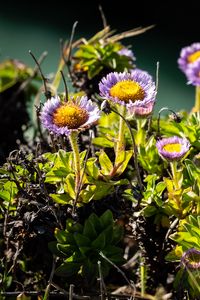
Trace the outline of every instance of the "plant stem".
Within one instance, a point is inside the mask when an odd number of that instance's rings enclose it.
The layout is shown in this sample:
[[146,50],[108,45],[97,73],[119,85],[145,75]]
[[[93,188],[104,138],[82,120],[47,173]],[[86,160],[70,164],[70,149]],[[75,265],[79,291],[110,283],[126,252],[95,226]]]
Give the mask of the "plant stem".
[[125,149],[125,139],[124,134],[125,126],[125,122],[124,120],[126,112],[126,107],[122,105],[121,108],[120,114],[119,129],[118,137],[116,146],[115,155],[115,165],[117,165],[120,159],[119,159],[121,152],[123,152]]
[[[180,186],[179,181],[177,169],[177,161],[174,161],[170,163],[172,174],[173,179],[175,188],[175,192],[180,190],[181,188],[181,184]],[[182,213],[181,202],[181,195],[175,195],[175,199],[177,206],[180,211],[180,213]]]
[[173,179],[176,191],[177,190],[179,190],[180,189],[177,171],[177,161],[174,161],[170,163],[172,174]]
[[79,190],[81,168],[80,163],[80,159],[78,143],[78,133],[74,132],[73,132],[69,135],[69,139],[73,153],[74,160],[75,174],[75,193],[77,194]]
[[200,86],[196,86],[195,93],[195,104],[192,111],[195,112],[200,112]]
[[119,112],[112,108],[111,109],[112,111],[120,116],[124,121],[124,122],[128,128],[130,133],[131,138],[133,146],[134,154],[134,162],[136,174],[138,182],[139,188],[140,186],[140,191],[143,191],[143,185],[140,174],[138,162],[137,153],[137,147],[135,141],[135,140],[131,127],[129,123],[125,118],[124,116],[119,113]]

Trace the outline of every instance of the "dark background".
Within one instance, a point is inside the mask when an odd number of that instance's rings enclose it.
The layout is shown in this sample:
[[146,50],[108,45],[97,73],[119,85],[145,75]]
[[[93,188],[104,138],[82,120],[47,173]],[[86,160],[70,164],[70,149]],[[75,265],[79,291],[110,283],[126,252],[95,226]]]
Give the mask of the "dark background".
[[62,1],[58,0],[50,3],[46,2],[15,1],[1,3],[0,14],[0,59],[1,61],[7,58],[18,58],[32,67],[34,64],[27,50],[31,49],[37,57],[46,49],[49,54],[44,63],[43,68],[46,73],[55,72],[60,54],[59,43],[60,38],[68,39],[73,24],[77,19],[78,23],[75,38],[83,36],[90,37],[102,28],[102,22],[98,7],[101,4],[109,25],[118,32],[121,32],[135,27],[155,24],[154,28],[142,35],[124,40],[123,43],[127,45],[131,45],[137,59],[137,66],[148,71],[155,77],[156,67],[157,60],[160,62],[159,85],[158,101],[156,107],[157,110],[164,106],[177,110],[183,109],[190,110],[194,101],[194,87],[186,85],[186,79],[177,66],[177,61],[181,48],[195,42],[200,42],[200,1],[192,1],[188,2],[184,5],[181,1],[161,1],[158,3],[150,1],[134,1],[122,0],[115,1],[111,0],[103,1]]

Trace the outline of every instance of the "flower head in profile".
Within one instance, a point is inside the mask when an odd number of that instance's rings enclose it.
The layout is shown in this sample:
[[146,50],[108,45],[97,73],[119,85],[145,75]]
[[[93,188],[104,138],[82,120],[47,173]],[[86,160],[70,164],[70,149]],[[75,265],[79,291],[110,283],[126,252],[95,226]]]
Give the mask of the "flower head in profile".
[[49,130],[49,131],[58,135],[64,135],[68,136],[74,131],[83,131],[91,126],[96,123],[100,116],[100,111],[96,104],[92,103],[86,96],[78,97],[67,102],[62,102],[58,96],[52,98],[47,100],[42,109],[40,117],[42,123],[45,128]]
[[122,56],[122,55],[125,56],[126,56],[132,60],[135,61],[136,59],[134,55],[133,51],[125,47],[124,47],[117,52],[117,53]]
[[200,86],[200,59],[195,62],[189,67],[188,68],[185,73],[188,80],[188,84],[191,84],[195,86]]
[[156,94],[156,88],[151,76],[147,72],[137,69],[135,69],[129,73],[125,72],[121,73],[114,72],[110,73],[105,77],[101,81],[99,84],[100,94],[102,98],[106,99],[118,104],[126,106],[129,111],[134,114],[138,107],[142,107],[148,110],[148,105],[150,108],[150,103],[154,105]]
[[192,64],[200,59],[200,43],[193,43],[192,45],[185,47],[181,50],[180,57],[178,60],[178,64],[180,69],[185,73],[187,70]]
[[200,251],[196,249],[192,248],[183,253],[183,254],[181,258],[181,264],[192,270],[200,269]]
[[172,161],[176,161],[181,159],[188,151],[190,147],[190,143],[189,142],[186,138],[182,138],[175,136],[167,138],[160,139],[162,140],[157,141],[156,146],[160,155],[167,160]]

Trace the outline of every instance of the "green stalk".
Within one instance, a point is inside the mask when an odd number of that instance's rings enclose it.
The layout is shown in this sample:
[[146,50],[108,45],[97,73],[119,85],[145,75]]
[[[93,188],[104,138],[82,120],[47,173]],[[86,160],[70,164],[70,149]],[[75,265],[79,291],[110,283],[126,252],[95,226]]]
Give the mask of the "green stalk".
[[[170,163],[172,174],[173,179],[175,188],[175,191],[177,191],[181,189],[181,184],[180,186],[179,181],[177,169],[177,161],[174,161]],[[180,214],[182,212],[181,203],[181,196],[177,195],[176,194],[175,199],[178,209],[180,210]]]
[[200,112],[200,86],[196,86],[195,93],[195,106],[193,108],[193,112]]
[[199,284],[196,279],[195,277],[189,269],[190,268],[186,267],[188,273],[192,280],[194,285],[195,285],[195,287],[200,294],[200,288]]
[[79,190],[80,181],[81,175],[81,170],[80,159],[78,143],[78,134],[77,132],[73,132],[69,135],[69,139],[71,146],[72,150],[74,159],[75,175],[75,190],[76,196]]
[[140,268],[140,272],[141,288],[141,297],[144,297],[146,288],[146,267],[144,263],[144,259],[145,258],[141,257]]
[[170,163],[172,174],[173,179],[176,191],[177,190],[179,190],[180,189],[178,177],[177,170],[177,161],[174,161]]
[[[120,158],[120,153],[124,151],[125,149],[125,139],[124,135],[125,127],[125,122],[123,118],[121,117],[120,116],[119,126],[119,130],[118,137],[116,145],[115,156],[115,165],[117,165],[118,161],[119,156]],[[122,105],[121,108],[120,114],[125,118],[126,111],[126,107]]]

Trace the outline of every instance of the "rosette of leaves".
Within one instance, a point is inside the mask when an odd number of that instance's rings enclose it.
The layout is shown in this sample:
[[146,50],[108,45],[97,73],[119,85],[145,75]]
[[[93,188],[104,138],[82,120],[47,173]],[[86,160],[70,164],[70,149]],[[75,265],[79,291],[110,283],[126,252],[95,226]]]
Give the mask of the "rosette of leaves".
[[[56,241],[49,244],[49,246],[52,252],[59,257],[62,262],[60,266],[56,269],[55,274],[59,276],[65,276],[69,277],[80,273],[84,279],[85,277],[89,283],[93,282],[98,276],[98,262],[101,261],[101,270],[103,277],[108,275],[113,263],[116,264],[121,264],[123,261],[123,250],[118,245],[122,237],[123,233],[122,227],[114,222],[112,212],[108,210],[99,217],[94,213],[91,214],[84,224],[75,223],[70,219],[67,220],[66,229],[64,230],[57,229],[55,232]],[[107,259],[103,258],[104,255]]]

